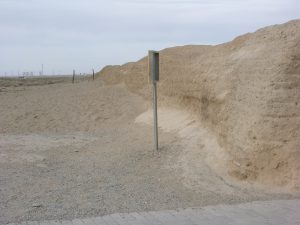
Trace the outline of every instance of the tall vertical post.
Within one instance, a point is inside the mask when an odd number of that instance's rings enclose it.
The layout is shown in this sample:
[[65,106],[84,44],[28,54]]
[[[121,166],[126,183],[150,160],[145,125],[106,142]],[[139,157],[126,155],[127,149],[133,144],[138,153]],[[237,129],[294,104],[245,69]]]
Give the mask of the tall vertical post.
[[74,83],[75,77],[75,70],[73,70],[73,74],[72,83]]
[[93,70],[93,81],[94,79],[94,68]]
[[154,146],[156,151],[158,151],[158,127],[157,110],[157,87],[156,82],[153,82],[153,110],[154,126]]
[[157,107],[157,83],[159,80],[159,52],[154,51],[150,50],[148,55],[149,65],[149,73],[150,79],[152,82],[153,88],[153,109],[154,129],[154,148],[157,152],[158,150],[158,126]]

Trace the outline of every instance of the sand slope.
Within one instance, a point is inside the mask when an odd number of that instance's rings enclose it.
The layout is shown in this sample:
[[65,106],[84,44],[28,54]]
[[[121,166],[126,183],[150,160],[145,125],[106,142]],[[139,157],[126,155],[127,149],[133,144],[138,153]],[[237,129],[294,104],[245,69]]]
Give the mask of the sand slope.
[[[240,36],[230,42],[215,46],[187,46],[170,48],[161,51],[161,80],[159,84],[159,101],[162,106],[172,106],[196,115],[203,126],[210,130],[216,139],[223,153],[209,156],[211,167],[224,177],[238,181],[296,191],[300,191],[300,169],[299,165],[300,155],[300,20],[294,20],[285,24],[266,27],[255,32]],[[143,57],[140,61],[119,66],[107,66],[98,75],[109,84],[125,83],[129,90],[149,98],[150,90],[147,84],[147,59]]]

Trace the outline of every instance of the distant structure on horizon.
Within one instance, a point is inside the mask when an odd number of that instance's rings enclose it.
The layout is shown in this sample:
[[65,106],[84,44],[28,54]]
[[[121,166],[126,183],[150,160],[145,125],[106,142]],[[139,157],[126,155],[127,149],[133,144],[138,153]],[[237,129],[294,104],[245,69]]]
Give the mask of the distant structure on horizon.
[[23,76],[34,76],[34,72],[23,72]]

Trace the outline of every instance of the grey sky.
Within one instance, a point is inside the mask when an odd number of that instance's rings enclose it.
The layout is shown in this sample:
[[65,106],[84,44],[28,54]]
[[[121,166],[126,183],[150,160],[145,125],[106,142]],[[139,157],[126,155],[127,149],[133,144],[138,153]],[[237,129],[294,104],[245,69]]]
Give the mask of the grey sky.
[[176,45],[195,44],[216,44],[228,41],[241,34],[254,31],[258,28],[299,18],[300,7],[299,0],[184,0],[59,0],[0,0],[0,75],[29,71],[39,71],[43,62],[46,74],[57,73],[71,73],[73,68],[80,72],[90,72],[92,67],[99,71],[104,65],[119,64],[137,60],[147,54],[147,49],[154,49],[158,50]]

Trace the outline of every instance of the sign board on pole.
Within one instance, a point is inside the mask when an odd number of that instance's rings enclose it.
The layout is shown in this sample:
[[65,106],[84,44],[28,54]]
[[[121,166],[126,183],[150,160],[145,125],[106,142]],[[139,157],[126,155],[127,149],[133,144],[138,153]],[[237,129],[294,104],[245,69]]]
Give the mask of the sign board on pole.
[[159,52],[155,51],[149,51],[148,57],[149,61],[149,65],[148,66],[150,79],[152,80],[153,88],[153,109],[154,129],[154,146],[156,151],[158,151],[158,129],[157,110],[157,87],[156,85],[159,80]]
[[149,65],[150,77],[152,81],[152,82],[156,82],[159,81],[159,52],[151,50],[149,52]]

